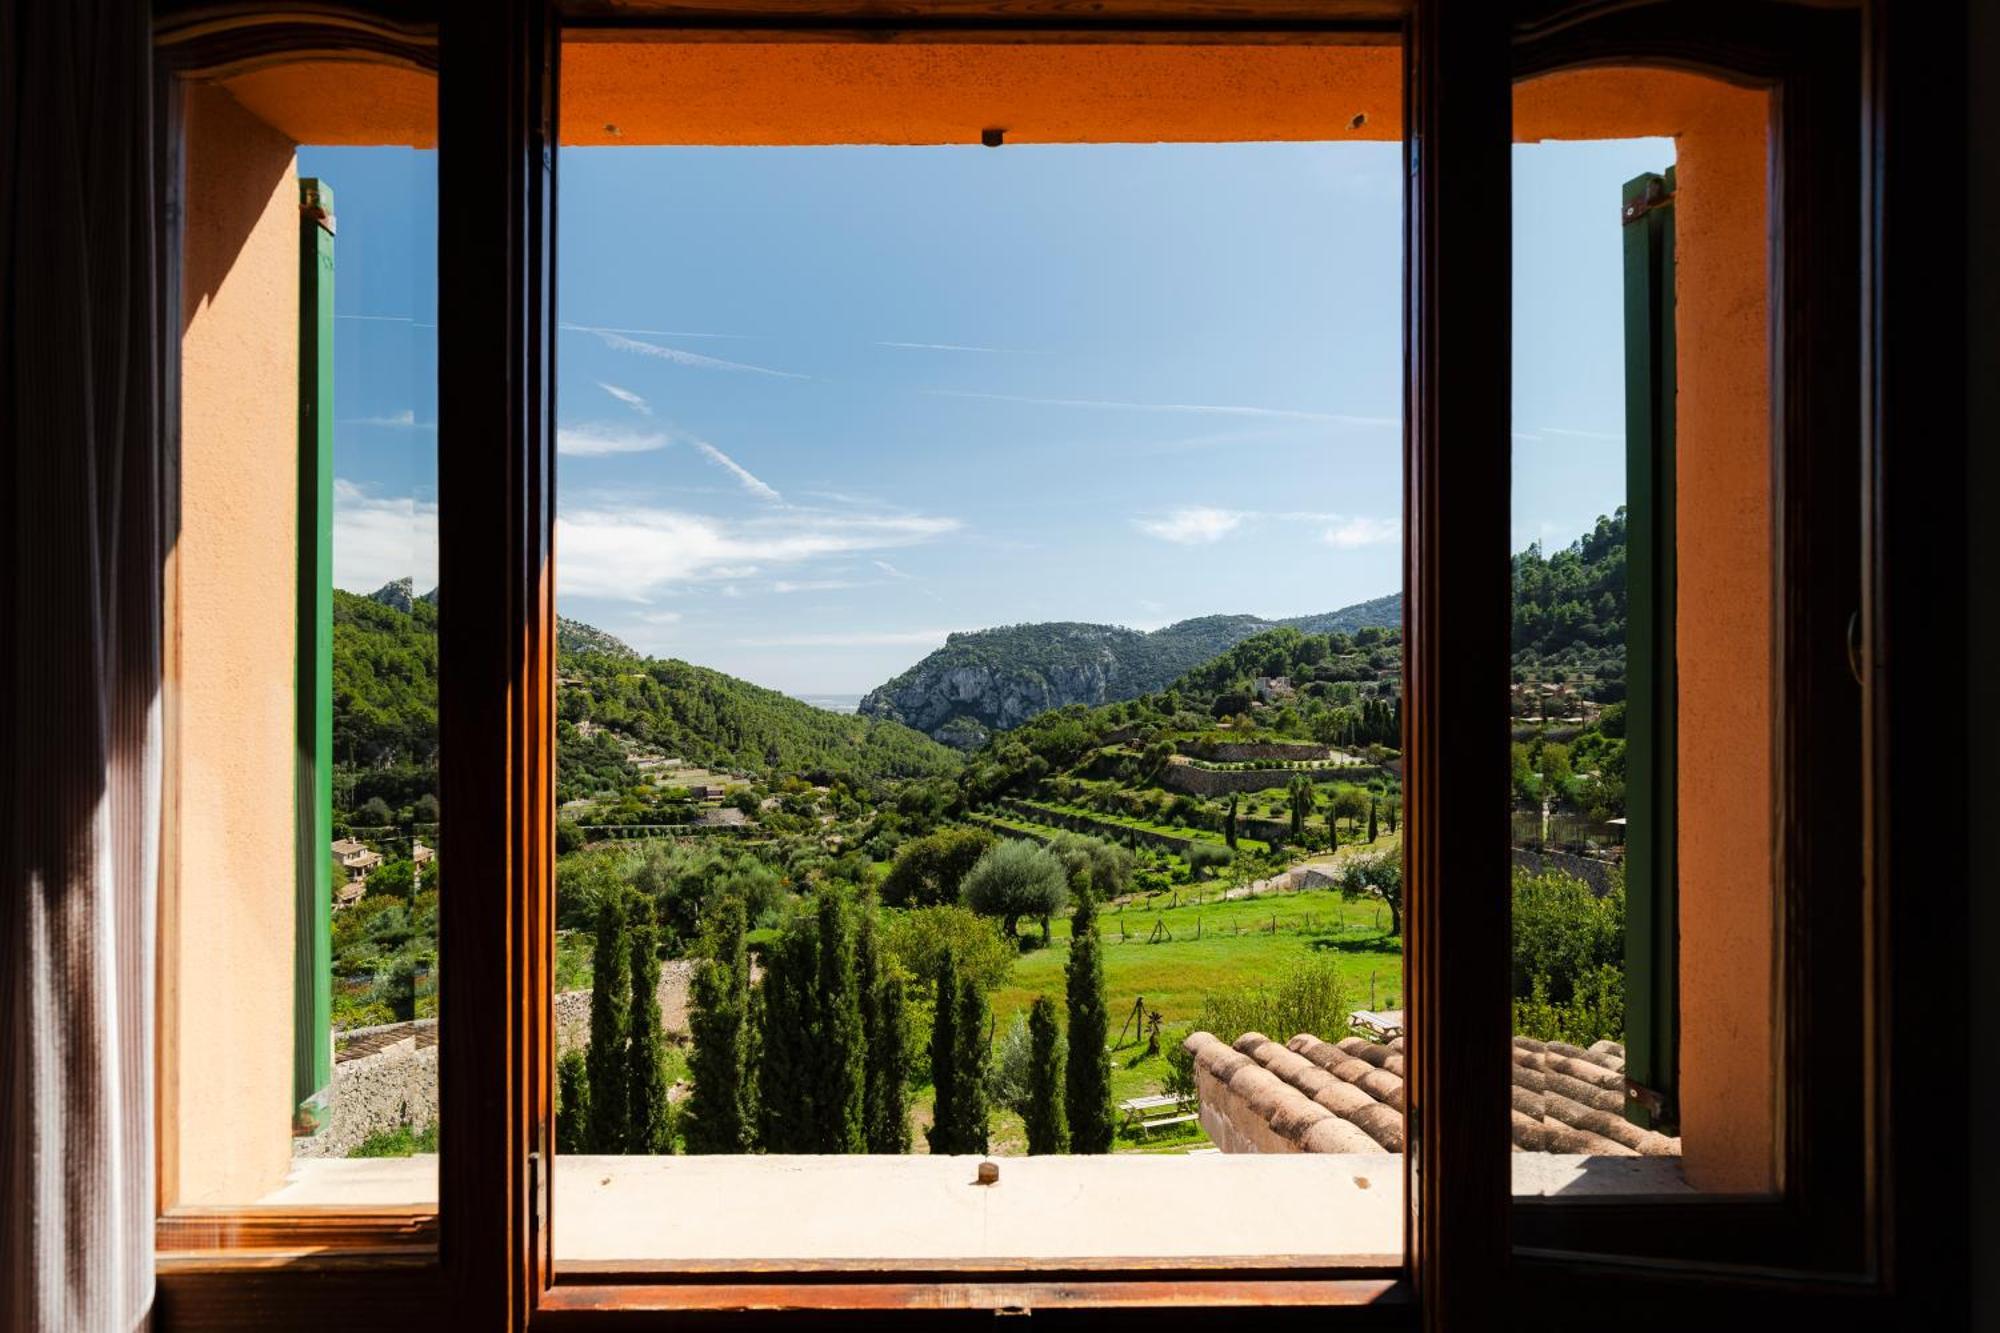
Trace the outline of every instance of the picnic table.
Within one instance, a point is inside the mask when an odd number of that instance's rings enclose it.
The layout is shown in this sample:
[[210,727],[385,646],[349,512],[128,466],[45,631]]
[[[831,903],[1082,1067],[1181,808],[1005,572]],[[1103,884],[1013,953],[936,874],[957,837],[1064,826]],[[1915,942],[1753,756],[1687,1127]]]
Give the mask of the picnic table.
[[1400,1009],[1379,1011],[1363,1010],[1351,1011],[1349,1018],[1351,1027],[1379,1042],[1387,1042],[1404,1034],[1404,1011]]
[[[1199,1116],[1191,1108],[1194,1097],[1174,1094],[1158,1094],[1128,1099],[1119,1103],[1119,1109],[1123,1114],[1122,1127],[1129,1130],[1136,1126],[1141,1132],[1149,1133],[1153,1130],[1196,1120]],[[1150,1113],[1163,1110],[1170,1111],[1166,1116],[1155,1116]]]

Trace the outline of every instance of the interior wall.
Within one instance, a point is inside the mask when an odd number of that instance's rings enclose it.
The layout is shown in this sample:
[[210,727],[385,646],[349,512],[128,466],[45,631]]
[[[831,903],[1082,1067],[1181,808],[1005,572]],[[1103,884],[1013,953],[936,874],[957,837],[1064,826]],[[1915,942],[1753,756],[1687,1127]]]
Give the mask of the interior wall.
[[161,1186],[169,1201],[184,1204],[252,1202],[282,1183],[291,1155],[294,898],[294,711],[298,287],[298,196],[293,142],[217,89],[194,86],[187,100],[179,535],[170,563],[172,618],[167,649],[178,718],[169,779],[179,816],[166,867],[171,908],[163,915],[163,1119],[176,1139]]

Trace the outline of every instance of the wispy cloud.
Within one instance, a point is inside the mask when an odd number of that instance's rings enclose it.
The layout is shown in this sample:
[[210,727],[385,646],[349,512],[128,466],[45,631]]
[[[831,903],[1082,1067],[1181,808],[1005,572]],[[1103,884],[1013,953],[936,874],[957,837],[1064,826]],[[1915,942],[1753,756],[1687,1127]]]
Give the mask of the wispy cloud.
[[842,579],[808,579],[806,580],[777,580],[771,586],[771,592],[782,594],[850,589],[867,586],[857,581]]
[[370,322],[399,324],[417,328],[434,329],[438,326],[434,323],[418,321],[407,315],[357,314],[336,314],[334,319],[342,321]]
[[1322,536],[1324,542],[1340,549],[1351,549],[1394,541],[1400,534],[1399,520],[1364,516],[1355,516],[1341,521],[1326,529]]
[[745,519],[730,519],[650,506],[604,503],[567,511],[557,520],[560,594],[639,602],[691,585],[730,584],[753,575],[759,568],[795,566],[831,557],[914,546],[959,530],[959,520],[935,514],[853,515],[794,509]]
[[337,419],[340,424],[358,425],[388,429],[402,429],[435,430],[436,422],[418,422],[413,410],[405,410],[387,415]]
[[699,438],[689,437],[689,443],[713,462],[733,475],[745,490],[762,499],[776,503],[782,503],[782,495],[739,464],[719,448]]
[[874,566],[891,577],[900,580],[908,580],[915,577],[903,571],[887,560],[876,559],[871,561]]
[[1202,506],[1177,509],[1163,516],[1133,520],[1141,531],[1160,539],[1184,545],[1212,544],[1237,528],[1249,515],[1242,512]]
[[564,324],[565,329],[595,334],[608,348],[643,355],[686,367],[733,372],[744,372],[789,379],[807,379],[804,375],[757,365],[726,360],[630,337],[612,330]]
[[365,594],[399,578],[410,577],[420,593],[437,584],[437,503],[408,496],[384,496],[343,478],[334,482],[333,582],[346,590]]
[[923,389],[923,393],[937,396],[1075,408],[1251,417],[1311,421],[1378,427],[1401,427],[1400,418],[1310,411],[1262,406],[1188,403],[1149,403],[1118,400],[1078,400],[942,389]]
[[697,331],[636,328],[565,323],[561,327],[569,330],[594,333],[611,333],[655,337],[689,338],[707,340],[756,340],[756,335]]
[[658,431],[636,430],[616,423],[585,423],[571,426],[559,426],[557,430],[557,448],[559,454],[574,456],[611,456],[655,451],[665,447],[669,442],[667,435]]
[[895,349],[938,351],[960,353],[978,353],[1012,355],[1039,355],[1046,354],[1036,349],[1025,349],[948,343],[890,341],[877,341],[876,346]]
[[596,381],[599,388],[642,415],[651,416],[653,411],[646,399],[634,391],[615,385],[600,381]]
[[907,645],[942,646],[950,631],[942,628],[899,631],[866,631],[798,634],[773,637],[741,638],[733,641],[737,646],[764,648],[833,648]]

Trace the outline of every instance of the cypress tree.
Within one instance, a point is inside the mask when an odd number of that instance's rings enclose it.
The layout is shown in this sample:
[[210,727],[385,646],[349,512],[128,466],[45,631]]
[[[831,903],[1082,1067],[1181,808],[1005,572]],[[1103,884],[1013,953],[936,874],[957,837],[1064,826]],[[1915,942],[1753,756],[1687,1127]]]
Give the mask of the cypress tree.
[[1065,1107],[1065,1053],[1053,1003],[1046,995],[1035,998],[1029,1013],[1028,1028],[1031,1048],[1028,1103],[1024,1116],[1029,1154],[1055,1154],[1068,1152],[1070,1144]]
[[810,994],[816,954],[816,918],[802,913],[791,920],[767,952],[766,971],[758,991],[758,1118],[761,1146],[772,1153],[813,1152],[811,1135],[812,1103],[808,1067],[814,1043],[808,1028]]
[[864,904],[856,938],[856,975],[865,1050],[863,1116],[865,1146],[868,1153],[906,1153],[909,1142],[906,1095],[907,1067],[902,981],[883,966],[873,903]]
[[1087,880],[1079,887],[1077,908],[1072,921],[1072,940],[1066,968],[1069,1049],[1065,1079],[1066,1107],[1072,1151],[1083,1154],[1109,1153],[1114,1131],[1111,1111],[1108,1012],[1101,945],[1096,928],[1094,899]]
[[908,1084],[909,1066],[907,1046],[906,987],[903,977],[892,972],[881,977],[877,1007],[879,1027],[870,1041],[870,1077],[880,1094],[868,1126],[868,1150],[873,1153],[904,1154],[910,1150],[911,1136],[908,1115]]
[[857,1153],[866,1151],[864,1118],[865,1048],[856,972],[853,908],[840,890],[830,884],[819,891],[815,910],[818,922],[813,1015],[819,1051],[813,1066],[815,1151],[826,1153]]
[[557,1151],[562,1154],[581,1154],[589,1152],[590,1109],[589,1086],[586,1060],[583,1051],[573,1050],[560,1057],[558,1069]]
[[630,1018],[628,1024],[626,1153],[642,1155],[672,1152],[671,1115],[665,1072],[665,1043],[657,995],[660,979],[657,928],[650,903],[640,907],[638,924],[630,931],[632,966]]
[[953,1136],[957,1152],[985,1154],[989,1149],[989,1109],[986,1084],[990,1055],[989,1029],[990,1017],[985,992],[975,977],[969,974],[959,978],[954,1029],[958,1051],[956,1062],[959,1084],[955,1107]]
[[681,1118],[688,1151],[698,1153],[744,1153],[752,1147],[751,1099],[749,1093],[748,1039],[749,1017],[745,906],[733,895],[723,898],[711,915],[705,957],[697,964],[691,984],[690,1027],[692,1046],[689,1062],[692,1088]]
[[957,1151],[955,1134],[958,1121],[962,1082],[958,1067],[960,1044],[956,1035],[958,981],[956,952],[948,949],[941,960],[936,980],[936,995],[930,1049],[934,1093],[933,1124],[925,1130],[929,1151],[934,1155]]
[[813,910],[796,914],[770,952],[762,992],[759,1056],[759,1123],[764,1147],[771,1152],[840,1153],[864,1151],[863,1110],[865,1063],[855,966],[852,909],[835,887],[822,888]]
[[1377,799],[1371,794],[1367,827],[1367,841],[1371,844],[1377,840],[1378,834],[1378,824],[1377,820],[1378,812]]
[[586,1059],[589,1090],[589,1149],[600,1154],[622,1152],[626,1126],[627,1086],[626,1066],[627,1024],[630,1001],[630,945],[627,936],[626,906],[621,892],[608,893],[599,907],[594,954],[591,1012],[591,1040]]
[[1226,845],[1233,849],[1237,846],[1238,832],[1238,797],[1232,794],[1225,818],[1224,831]]

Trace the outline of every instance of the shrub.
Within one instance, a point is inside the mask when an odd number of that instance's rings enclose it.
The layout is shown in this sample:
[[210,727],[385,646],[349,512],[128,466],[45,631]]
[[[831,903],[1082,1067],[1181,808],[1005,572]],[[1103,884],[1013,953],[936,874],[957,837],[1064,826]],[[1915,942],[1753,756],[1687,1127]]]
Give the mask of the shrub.
[[987,992],[1007,979],[1018,953],[1001,935],[996,923],[960,906],[921,908],[885,916],[881,931],[886,953],[902,973],[927,991],[948,952],[955,955],[958,971],[973,978]]
[[1194,1025],[1228,1043],[1248,1031],[1259,1031],[1280,1043],[1299,1033],[1309,1032],[1331,1041],[1346,1033],[1353,1000],[1333,958],[1322,957],[1298,960],[1269,982],[1250,983],[1206,994]]
[[1069,876],[1063,862],[1048,849],[1025,839],[1008,839],[989,850],[966,877],[960,890],[964,904],[979,914],[1001,918],[1003,936],[1014,937],[1020,916],[1040,918],[1045,942],[1050,936],[1050,918],[1069,903]]
[[987,1076],[987,1090],[990,1102],[1024,1116],[1029,1097],[1032,1051],[1026,1013],[1017,1012],[1009,1026],[993,1046]]
[[1049,848],[1062,861],[1070,886],[1076,886],[1086,875],[1101,900],[1119,895],[1130,889],[1137,860],[1132,850],[1101,838],[1073,833],[1060,833],[1052,841]]
[[1227,847],[1208,843],[1196,842],[1190,844],[1183,854],[1194,877],[1204,877],[1215,869],[1228,865],[1234,860],[1234,853]]
[[964,878],[997,841],[993,834],[982,829],[948,828],[904,844],[880,887],[882,902],[893,907],[937,906],[957,902]]
[[580,1050],[572,1050],[561,1057],[558,1064],[557,1113],[556,1135],[558,1152],[565,1154],[580,1154],[589,1152],[589,1083],[584,1053]]
[[1622,1040],[1625,1008],[1624,961],[1625,892],[1622,874],[1614,877],[1611,891],[1600,898],[1585,881],[1558,873],[1535,875],[1516,869],[1513,885],[1512,976],[1516,1029],[1520,1034],[1587,1045],[1601,1039]]

